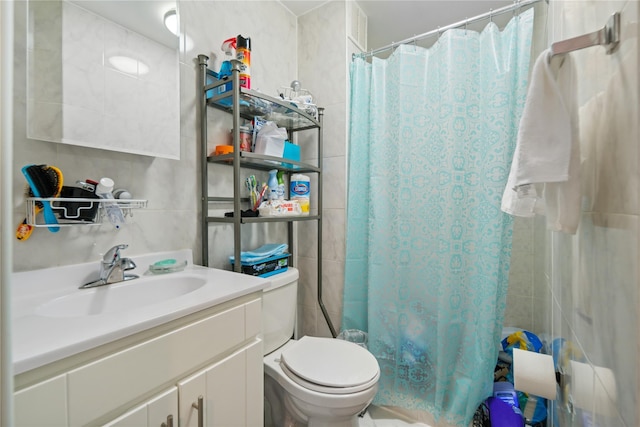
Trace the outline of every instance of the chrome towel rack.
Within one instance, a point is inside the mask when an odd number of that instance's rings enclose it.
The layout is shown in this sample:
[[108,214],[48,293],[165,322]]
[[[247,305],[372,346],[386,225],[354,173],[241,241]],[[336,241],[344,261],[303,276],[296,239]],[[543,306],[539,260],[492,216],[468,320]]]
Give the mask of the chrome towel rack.
[[605,46],[607,54],[611,54],[616,51],[620,40],[620,12],[616,12],[610,16],[608,21],[604,27],[597,31],[569,39],[553,43],[551,47],[551,57],[557,55],[564,54],[581,49],[593,46]]

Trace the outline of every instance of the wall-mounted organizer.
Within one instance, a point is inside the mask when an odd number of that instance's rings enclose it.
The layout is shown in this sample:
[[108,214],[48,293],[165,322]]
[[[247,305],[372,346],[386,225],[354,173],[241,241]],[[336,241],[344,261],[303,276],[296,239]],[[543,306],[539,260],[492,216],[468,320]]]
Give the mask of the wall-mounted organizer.
[[[317,225],[317,273],[319,304],[333,332],[334,331],[321,298],[322,266],[322,147],[323,138],[322,127],[324,108],[318,108],[314,111],[304,110],[286,100],[273,97],[240,86],[238,61],[232,61],[232,75],[226,80],[217,80],[213,71],[207,68],[209,58],[205,55],[199,55],[199,87],[198,94],[200,111],[201,139],[201,177],[202,205],[201,212],[202,262],[206,267],[209,262],[209,240],[208,231],[211,224],[222,223],[233,224],[233,255],[236,260],[241,259],[241,246],[242,224],[274,222],[288,222],[288,242],[290,253],[293,248],[293,223],[297,221],[315,221]],[[251,217],[241,216],[242,208],[240,203],[247,203],[248,198],[241,198],[241,191],[245,187],[240,174],[243,169],[268,171],[276,168],[290,176],[295,173],[309,173],[317,176],[313,190],[317,197],[312,209],[316,214],[293,216]],[[298,131],[317,130],[317,165],[280,157],[241,150],[241,140],[240,129],[244,121],[252,121],[256,117],[273,122],[280,128],[285,128],[290,138]],[[230,153],[209,156],[207,143],[207,108],[213,108],[231,114],[233,122],[232,140],[234,150]],[[209,196],[209,163],[228,165],[233,176],[233,197],[221,197]],[[233,203],[233,217],[209,216],[211,203]],[[241,263],[234,263],[233,271],[241,272],[242,267]]]
[[[105,214],[105,205],[108,203],[116,203],[120,208],[124,216],[133,216],[133,210],[145,208],[148,200],[126,199],[128,200],[116,199],[70,198],[44,198],[30,197],[26,199],[26,224],[36,227],[49,227],[53,225],[63,227],[89,225],[99,225],[104,222]],[[46,224],[43,215],[38,215],[41,209],[42,203],[48,203],[56,217],[57,224]]]

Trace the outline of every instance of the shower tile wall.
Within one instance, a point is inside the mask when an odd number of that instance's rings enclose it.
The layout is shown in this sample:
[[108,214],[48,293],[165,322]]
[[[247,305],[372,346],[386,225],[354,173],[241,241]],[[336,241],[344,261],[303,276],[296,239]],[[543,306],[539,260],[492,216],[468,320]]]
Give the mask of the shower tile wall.
[[565,344],[553,347],[567,382],[554,406],[553,416],[559,426],[584,426],[588,425],[633,427],[640,425],[638,413],[638,370],[639,322],[638,299],[639,219],[638,192],[639,170],[638,129],[639,115],[638,78],[638,27],[639,13],[637,1],[551,1],[550,6],[549,37],[551,42],[593,31],[602,27],[612,12],[622,11],[621,43],[618,52],[608,56],[600,46],[572,53],[577,71],[582,166],[581,173],[583,204],[581,223],[576,236],[546,232],[543,220],[537,219],[534,228],[534,305],[543,308],[546,315],[536,326],[536,330],[551,340],[563,339]]
[[[303,88],[308,88],[315,97],[317,104],[325,108],[323,144],[323,210],[322,267],[323,301],[335,328],[339,330],[341,319],[345,248],[346,192],[346,178],[347,92],[348,78],[347,67],[350,56],[347,45],[347,35],[346,2],[336,1],[327,3],[300,17],[298,21],[298,46],[299,78]],[[301,274],[299,296],[300,330],[302,334],[321,336],[332,336],[317,302],[317,272],[316,268],[317,252],[314,238],[315,224],[303,222],[298,225],[299,229],[298,237],[300,248],[298,258]],[[314,160],[317,152],[314,146],[309,150],[304,150],[302,156],[308,160]],[[317,184],[312,176],[312,209],[317,199],[313,193],[317,188]]]

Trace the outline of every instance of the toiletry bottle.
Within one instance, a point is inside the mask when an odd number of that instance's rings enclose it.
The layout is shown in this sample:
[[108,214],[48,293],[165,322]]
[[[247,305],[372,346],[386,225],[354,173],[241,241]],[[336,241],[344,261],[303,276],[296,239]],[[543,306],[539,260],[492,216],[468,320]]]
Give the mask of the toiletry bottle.
[[291,176],[290,189],[291,200],[298,200],[300,204],[303,215],[308,215],[310,211],[310,179],[308,176],[300,174],[294,174]]
[[245,38],[240,35],[238,35],[236,39],[236,59],[241,62],[240,70],[239,74],[240,86],[246,89],[251,89],[251,40],[249,37]]
[[277,175],[278,169],[274,169],[269,171],[268,188],[269,186],[269,201],[278,200],[278,184]]
[[231,60],[236,49],[236,38],[234,37],[228,39],[224,41],[220,49],[225,52],[225,60],[222,62],[218,77],[221,79],[231,76],[232,70]]
[[114,197],[112,193],[114,186],[114,180],[103,176],[96,187],[95,193],[100,197],[109,201],[103,202],[104,209],[108,219],[114,225],[117,230],[124,224],[124,216],[122,210],[118,204],[113,201]]
[[278,181],[277,190],[277,199],[280,200],[285,200],[285,185],[283,175],[284,175],[284,171],[278,171],[277,174],[277,183]]

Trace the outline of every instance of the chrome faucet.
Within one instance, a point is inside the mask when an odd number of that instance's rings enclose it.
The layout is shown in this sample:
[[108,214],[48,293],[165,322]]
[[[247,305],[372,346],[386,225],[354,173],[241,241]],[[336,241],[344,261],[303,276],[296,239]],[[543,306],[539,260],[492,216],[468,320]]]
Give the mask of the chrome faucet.
[[120,251],[125,249],[129,246],[126,244],[120,244],[109,249],[104,255],[100,265],[100,275],[99,279],[92,281],[80,286],[80,289],[84,289],[135,279],[140,277],[134,274],[126,274],[125,272],[136,268],[134,261],[129,258],[122,258],[120,255]]

